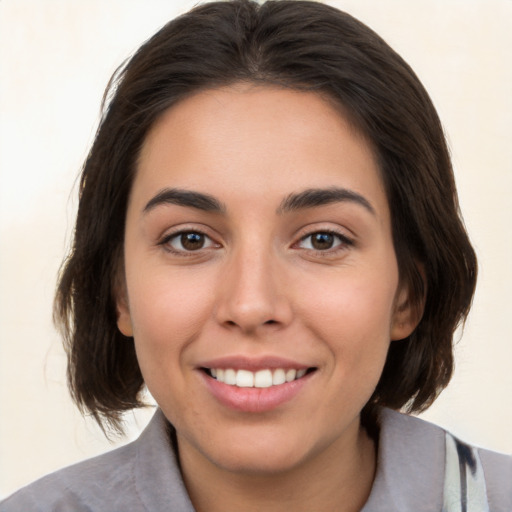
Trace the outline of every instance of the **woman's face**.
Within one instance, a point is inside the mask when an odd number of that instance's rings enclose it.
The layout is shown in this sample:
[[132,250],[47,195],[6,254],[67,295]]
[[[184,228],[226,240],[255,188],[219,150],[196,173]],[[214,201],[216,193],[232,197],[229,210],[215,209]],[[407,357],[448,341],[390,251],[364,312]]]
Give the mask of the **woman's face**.
[[241,85],[198,93],[168,110],[151,131],[142,150],[127,212],[124,255],[126,287],[118,296],[118,325],[123,334],[134,337],[138,360],[148,388],[177,431],[180,453],[224,469],[251,472],[285,471],[334,449],[343,449],[358,440],[360,411],[369,399],[381,375],[390,340],[405,338],[414,328],[406,305],[407,293],[401,289],[391,233],[390,214],[383,185],[370,147],[331,104],[313,93],[258,86]]

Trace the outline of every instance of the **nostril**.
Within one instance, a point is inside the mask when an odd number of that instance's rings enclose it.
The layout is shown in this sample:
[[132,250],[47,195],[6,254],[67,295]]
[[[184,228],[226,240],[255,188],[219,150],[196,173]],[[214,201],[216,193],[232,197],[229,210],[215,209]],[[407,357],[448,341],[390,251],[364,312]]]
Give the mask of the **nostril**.
[[253,321],[241,319],[239,323],[237,320],[226,320],[222,323],[224,328],[230,330],[236,329],[240,329],[245,332],[249,333],[249,332],[253,333],[259,329],[268,329],[273,330],[279,327],[279,325],[282,323],[277,320],[271,319],[260,322]]

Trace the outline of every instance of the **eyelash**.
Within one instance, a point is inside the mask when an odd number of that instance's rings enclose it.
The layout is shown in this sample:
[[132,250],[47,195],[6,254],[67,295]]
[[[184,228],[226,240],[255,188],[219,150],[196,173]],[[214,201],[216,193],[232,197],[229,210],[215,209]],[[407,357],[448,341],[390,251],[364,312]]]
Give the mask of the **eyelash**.
[[[213,241],[212,238],[202,231],[197,229],[184,229],[167,235],[157,244],[161,246],[167,251],[181,257],[188,257],[195,256],[202,253],[202,251],[217,247],[221,247],[221,245]],[[354,245],[354,241],[343,234],[332,230],[316,230],[301,237],[293,246],[294,247],[299,245],[308,239],[310,239],[315,235],[328,235],[333,237],[338,240],[338,244],[324,250],[311,247],[305,248],[305,250],[324,257],[335,255]],[[208,241],[208,247],[203,246],[195,250],[188,250],[181,244],[183,248],[178,250],[171,245],[172,240],[178,240],[185,235],[199,235]]]
[[337,239],[338,243],[332,247],[324,250],[319,249],[315,249],[314,247],[307,248],[306,250],[312,251],[317,255],[324,257],[336,255],[340,252],[347,250],[347,248],[354,245],[354,241],[345,235],[333,230],[323,230],[319,229],[309,233],[301,237],[297,245],[311,238],[315,235],[328,235],[333,237]]
[[[187,257],[195,256],[202,253],[203,249],[204,251],[216,246],[220,247],[220,244],[216,244],[212,239],[212,238],[202,231],[197,229],[185,229],[168,234],[157,245],[163,246],[165,250],[178,256]],[[187,250],[186,248],[178,249],[174,248],[170,243],[174,240],[181,240],[179,239],[185,235],[197,235],[204,237],[205,243],[209,243],[208,247],[201,247],[195,250]]]

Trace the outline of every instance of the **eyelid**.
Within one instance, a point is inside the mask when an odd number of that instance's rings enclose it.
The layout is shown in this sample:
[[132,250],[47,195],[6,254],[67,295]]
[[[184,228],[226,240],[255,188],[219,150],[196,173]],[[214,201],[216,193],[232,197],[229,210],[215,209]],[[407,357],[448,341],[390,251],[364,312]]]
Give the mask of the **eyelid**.
[[[292,245],[295,247],[310,252],[324,256],[333,255],[346,250],[355,245],[355,240],[340,230],[334,229],[330,227],[328,228],[319,227],[309,227],[307,231],[303,230],[298,239],[299,240]],[[338,243],[332,247],[324,250],[320,249],[315,249],[314,247],[304,248],[298,246],[303,242],[314,235],[319,233],[332,235],[338,239]]]
[[[204,253],[205,250],[210,250],[213,248],[220,248],[221,244],[215,241],[213,237],[207,233],[208,230],[195,226],[184,226],[182,225],[167,232],[158,240],[157,245],[163,247],[168,252],[180,256],[196,256]],[[176,249],[169,244],[172,240],[189,233],[195,233],[203,236],[211,242],[207,247],[202,247],[196,250]]]

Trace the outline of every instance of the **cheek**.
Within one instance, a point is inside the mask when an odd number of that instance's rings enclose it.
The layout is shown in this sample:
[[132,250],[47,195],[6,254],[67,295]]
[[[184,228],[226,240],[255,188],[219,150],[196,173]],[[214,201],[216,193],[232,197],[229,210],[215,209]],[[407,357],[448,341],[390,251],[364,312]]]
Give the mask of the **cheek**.
[[128,294],[130,298],[130,310],[138,359],[143,373],[146,368],[149,370],[166,365],[178,365],[186,348],[197,336],[210,315],[211,309],[212,293],[203,278],[200,287],[197,279],[171,272],[167,269],[161,272],[146,273],[142,272],[134,273],[134,279],[128,282]]
[[344,362],[338,366],[348,373],[357,371],[372,372],[381,368],[389,347],[395,295],[398,284],[398,272],[393,272],[392,266],[385,278],[376,276],[371,272],[333,274],[330,279],[314,280],[304,284],[309,293],[303,295],[301,305],[302,315],[310,330],[315,331],[316,335],[324,341],[337,363]]

